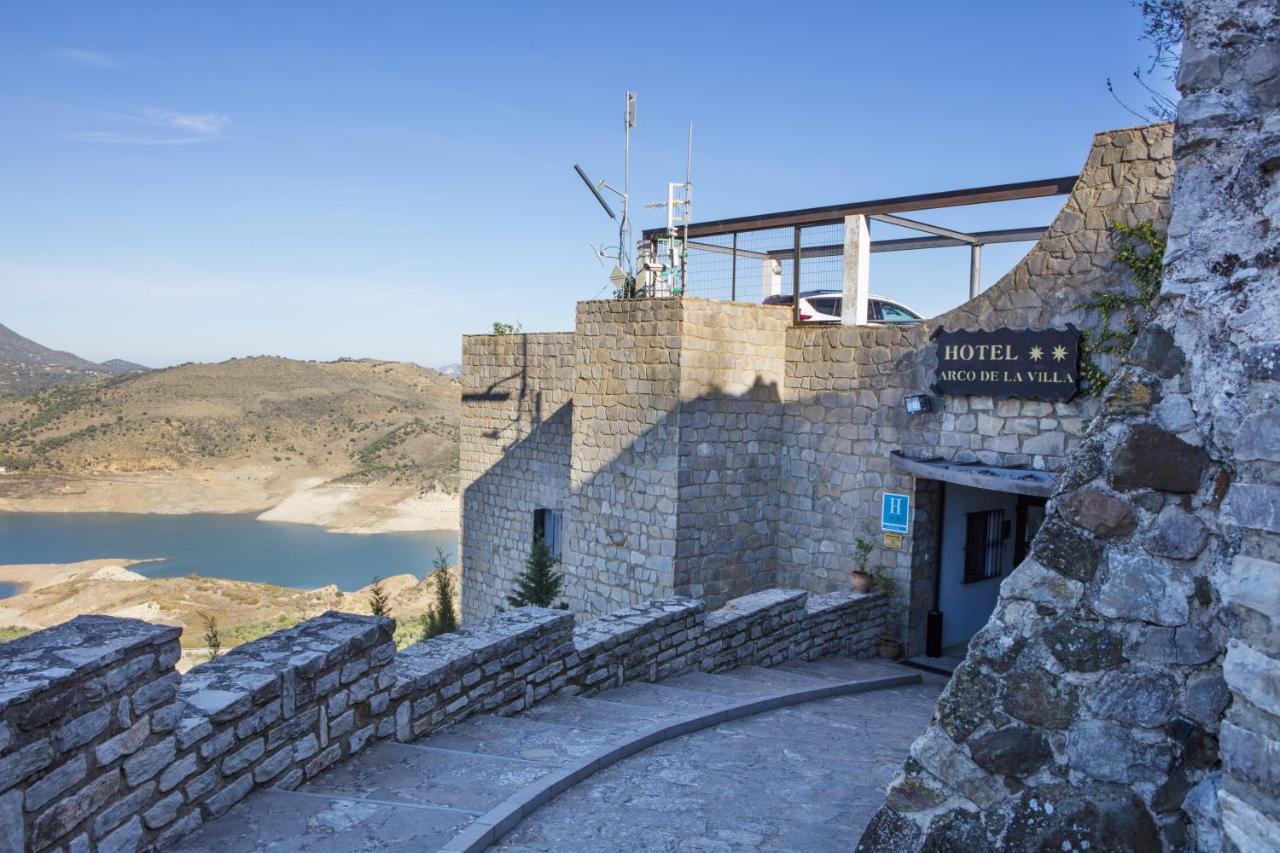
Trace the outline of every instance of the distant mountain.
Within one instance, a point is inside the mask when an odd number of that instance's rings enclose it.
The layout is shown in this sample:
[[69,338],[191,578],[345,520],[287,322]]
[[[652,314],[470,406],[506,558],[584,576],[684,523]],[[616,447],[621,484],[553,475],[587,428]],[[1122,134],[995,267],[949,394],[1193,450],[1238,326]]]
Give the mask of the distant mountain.
[[105,368],[118,375],[136,373],[148,372],[152,368],[122,359],[111,359],[101,363],[101,367]]
[[436,372],[445,376],[456,379],[460,379],[462,375],[462,365],[458,363],[453,363],[435,368]]
[[7,327],[0,325],[0,394],[23,394],[58,384],[144,371],[145,367],[118,359],[102,364],[94,363],[68,352],[51,349],[20,335]]
[[[306,362],[274,357],[252,357],[211,364],[190,364],[132,374],[116,372],[85,383],[60,384],[23,396],[0,397],[0,462],[13,474],[77,476],[122,473],[203,471],[242,472],[247,468],[312,476],[348,485],[376,484],[410,493],[433,491],[457,493],[459,394],[458,384],[434,371],[412,364],[365,359],[334,362]],[[107,367],[77,360],[76,369],[105,371]]]

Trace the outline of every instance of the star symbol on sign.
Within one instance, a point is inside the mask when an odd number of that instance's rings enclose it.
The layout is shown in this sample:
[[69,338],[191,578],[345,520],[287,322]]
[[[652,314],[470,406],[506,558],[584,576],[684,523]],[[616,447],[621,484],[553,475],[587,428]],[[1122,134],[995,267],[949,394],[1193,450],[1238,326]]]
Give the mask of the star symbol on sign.
[[1056,346],[1053,350],[1052,355],[1055,361],[1063,361],[1067,356],[1067,351],[1065,347],[1061,346]]
[[1043,349],[1039,346],[1034,346],[1030,349],[1029,356],[1033,361],[1039,361],[1043,356]]

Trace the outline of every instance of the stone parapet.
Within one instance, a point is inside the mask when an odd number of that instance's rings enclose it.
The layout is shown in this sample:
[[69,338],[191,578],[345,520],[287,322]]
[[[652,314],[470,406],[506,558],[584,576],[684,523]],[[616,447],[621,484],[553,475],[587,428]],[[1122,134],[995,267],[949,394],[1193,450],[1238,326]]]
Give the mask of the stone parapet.
[[179,704],[174,700],[179,678],[173,667],[180,655],[178,629],[127,619],[82,615],[64,624],[0,646],[0,850],[41,850],[64,844],[73,849],[136,847],[144,837],[141,813],[155,798],[154,768],[171,760]]
[[459,631],[422,641],[399,652],[392,667],[395,739],[406,743],[479,710],[506,715],[517,713],[565,684],[565,660],[572,651],[573,616],[565,611],[526,607],[501,614],[488,621],[463,626]]
[[108,617],[83,617],[0,647],[0,850],[90,849],[135,850],[164,848],[222,814],[258,787],[292,788],[380,739],[411,741],[474,713],[514,714],[553,694],[593,692],[634,680],[652,681],[693,670],[718,671],[745,664],[770,665],[831,651],[869,657],[883,620],[884,596],[833,594],[810,602],[801,590],[765,590],[708,613],[703,601],[672,596],[611,613],[575,630],[569,611],[524,607],[396,651],[393,619],[330,612],[231,651],[180,676],[176,671],[179,629]]

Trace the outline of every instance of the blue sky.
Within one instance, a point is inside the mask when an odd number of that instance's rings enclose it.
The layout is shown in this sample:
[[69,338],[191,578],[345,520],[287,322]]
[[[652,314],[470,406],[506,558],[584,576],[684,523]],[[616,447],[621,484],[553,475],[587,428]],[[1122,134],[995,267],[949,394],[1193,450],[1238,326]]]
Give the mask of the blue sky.
[[[695,220],[1076,173],[1095,131],[1139,123],[1110,98],[1103,83],[1145,63],[1138,13],[1120,0],[986,3],[701,3],[673,7],[600,4],[233,2],[48,2],[0,9],[0,322],[47,345],[101,360],[118,356],[156,366],[261,353],[320,359],[371,355],[436,365],[458,360],[461,334],[488,330],[494,320],[519,321],[530,331],[570,329],[575,301],[600,295],[606,274],[587,247],[617,235],[570,169],[578,161],[595,177],[620,181],[622,93],[639,92],[631,182],[636,202],[657,201],[683,172],[687,123],[694,122]],[[871,285],[932,315],[961,301],[968,280],[966,250],[876,255]],[[1060,199],[947,211],[933,221],[973,229],[1048,224]],[[989,285],[1029,247],[988,247],[983,278]],[[635,230],[660,224],[659,213],[636,209]]]

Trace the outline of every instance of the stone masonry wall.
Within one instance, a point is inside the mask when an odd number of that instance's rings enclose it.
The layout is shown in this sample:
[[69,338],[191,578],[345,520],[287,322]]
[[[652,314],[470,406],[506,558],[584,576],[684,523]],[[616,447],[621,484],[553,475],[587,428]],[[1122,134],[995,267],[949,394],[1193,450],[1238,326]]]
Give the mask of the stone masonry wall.
[[383,738],[413,741],[476,712],[511,715],[555,693],[592,692],[632,680],[654,680],[690,670],[716,671],[748,663],[766,665],[833,654],[869,657],[886,614],[884,596],[840,593],[811,600],[801,591],[768,590],[707,613],[704,601],[668,597],[618,612],[574,630],[571,613],[526,606],[396,652],[391,619],[332,612],[237,648],[180,676],[173,668],[179,656],[179,629],[108,617],[82,617],[0,647],[0,850],[132,851],[165,848],[226,811],[258,787],[292,788]]
[[1275,619],[1280,618],[1280,443],[1280,297],[1277,170],[1280,166],[1280,8],[1271,0],[1197,0],[1188,3],[1176,148],[1177,167],[1162,295],[1120,370],[1113,376],[1098,416],[1069,457],[1031,556],[1004,581],[998,606],[940,699],[934,721],[916,744],[859,848],[870,850],[955,849],[1274,850],[1280,829],[1275,758],[1280,752],[1280,649]]
[[685,299],[680,344],[679,473],[675,594],[706,599],[711,607],[776,583],[775,541],[777,506],[776,495],[783,420],[781,400],[785,371],[785,332],[790,316],[786,308]]
[[128,620],[83,615],[63,625],[0,646],[0,851],[40,850],[67,844],[71,849],[134,850],[144,834],[140,805],[149,805],[156,787],[154,767],[172,746],[178,706],[174,699],[178,681],[174,666],[179,657],[179,629]]
[[573,333],[469,336],[464,338],[463,416],[460,429],[460,483],[462,499],[462,607],[464,620],[484,619],[506,606],[514,575],[522,568],[533,538],[533,511],[539,508],[567,510],[569,495],[569,470],[575,366]]
[[[890,465],[892,450],[911,456],[1060,471],[1099,405],[1095,399],[1081,395],[1067,403],[969,396],[933,396],[933,412],[908,416],[901,405],[906,394],[930,393],[937,354],[928,341],[936,329],[1061,328],[1070,322],[1083,329],[1096,327],[1097,315],[1079,306],[1090,292],[1132,289],[1114,261],[1113,223],[1133,224],[1150,219],[1160,231],[1167,227],[1172,164],[1172,127],[1166,124],[1097,134],[1080,177],[1057,217],[1035,247],[999,282],[955,310],[915,327],[800,326],[787,331],[787,372],[777,533],[778,584],[821,591],[845,584],[855,538],[863,537],[877,546],[870,560],[893,578],[907,642],[910,651],[923,651],[925,611],[931,606],[932,578],[921,575],[915,548],[935,549],[931,526],[923,525],[896,552],[882,548],[878,525],[881,492],[915,493],[914,477]],[[930,512],[929,506],[916,500],[916,511]]]
[[578,304],[570,508],[566,518],[565,555],[565,598],[575,610],[596,615],[673,591],[676,549],[678,440],[680,301],[666,300],[584,302]]

